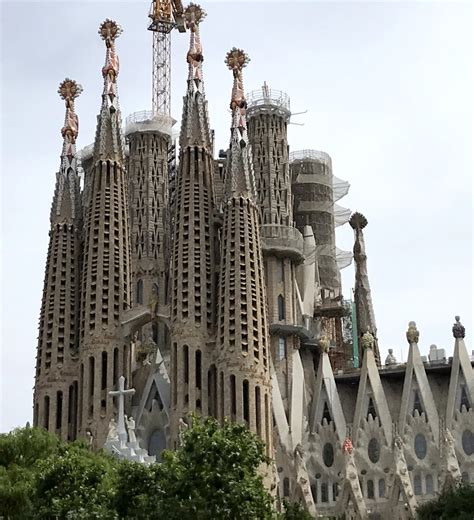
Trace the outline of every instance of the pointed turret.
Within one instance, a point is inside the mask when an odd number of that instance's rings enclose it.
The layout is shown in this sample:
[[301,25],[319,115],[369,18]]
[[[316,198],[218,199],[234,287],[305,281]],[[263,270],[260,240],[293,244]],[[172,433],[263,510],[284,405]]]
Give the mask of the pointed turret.
[[[56,176],[56,183],[50,218],[51,226],[39,329],[37,362],[34,401],[34,423],[56,433],[64,439],[74,440],[77,433],[77,404],[78,396],[77,361],[79,312],[79,273],[81,211],[80,186],[78,171],[79,165],[76,149],[76,140],[78,133],[78,119],[74,107],[74,101],[82,91],[82,87],[67,77],[61,84],[58,91],[66,106],[65,122],[61,132],[63,140],[60,169]],[[53,392],[50,381],[52,377],[57,381]]]
[[94,146],[93,165],[86,179],[88,187],[88,199],[85,204],[86,212],[84,228],[83,277],[82,281],[81,360],[82,412],[80,416],[80,428],[82,436],[91,435],[97,447],[103,445],[108,430],[107,425],[113,414],[113,403],[108,394],[116,385],[119,376],[124,375],[130,385],[130,349],[122,334],[121,323],[123,314],[130,306],[130,277],[129,218],[127,181],[124,162],[123,141],[117,91],[118,58],[115,49],[115,40],[122,30],[114,21],[106,20],[100,27],[99,32],[106,45],[106,62],[102,70],[104,86]]
[[263,262],[250,147],[247,139],[246,102],[243,89],[242,70],[249,60],[242,50],[234,48],[227,54],[226,63],[234,77],[231,102],[232,118],[231,137],[223,215],[218,310],[218,326],[217,337],[219,384],[219,418],[229,417],[234,421],[245,423],[266,442],[268,454],[272,453],[271,398],[269,367],[269,353],[265,287]]
[[202,79],[202,66],[203,56],[199,33],[199,24],[206,14],[198,5],[190,4],[183,13],[190,33],[190,48],[187,54],[189,69],[186,93],[183,100],[182,128],[180,141],[179,166],[176,183],[172,254],[171,327],[171,372],[173,382],[171,412],[171,442],[175,447],[178,441],[179,425],[181,421],[189,422],[188,414],[192,412],[217,416],[217,372],[213,360],[214,322],[216,291],[215,274],[216,242],[214,216],[215,209],[214,200],[212,146]]
[[359,339],[359,359],[362,359],[361,338],[367,332],[371,332],[375,340],[373,351],[377,365],[381,365],[377,336],[377,331],[369,281],[367,269],[367,258],[363,230],[366,226],[368,222],[364,215],[356,212],[351,217],[349,223],[354,230],[355,240],[353,252],[356,266],[355,273],[355,284],[354,295],[356,310],[357,327]]

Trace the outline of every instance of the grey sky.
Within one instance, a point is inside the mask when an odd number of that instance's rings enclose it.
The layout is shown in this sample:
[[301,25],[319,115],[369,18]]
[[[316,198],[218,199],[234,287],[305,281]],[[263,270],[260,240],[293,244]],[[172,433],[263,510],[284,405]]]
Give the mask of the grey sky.
[[[290,126],[289,137],[291,149],[315,148],[331,154],[335,175],[350,182],[351,190],[341,204],[364,213],[370,222],[365,232],[374,305],[383,357],[390,346],[399,360],[407,351],[405,332],[410,319],[418,322],[423,354],[433,342],[452,351],[451,325],[458,312],[467,330],[468,349],[473,349],[472,122],[472,9],[469,3],[386,3],[292,2],[285,3],[201,2],[208,14],[201,31],[205,57],[204,74],[211,124],[216,132],[216,150],[226,147],[229,136],[229,103],[232,78],[224,63],[225,54],[233,45],[243,48],[252,59],[244,74],[245,90],[259,89],[265,79],[270,87],[288,92],[294,113],[307,109],[309,113],[293,118],[305,126]],[[49,229],[49,214],[60,151],[64,106],[57,93],[58,84],[67,76],[80,82],[85,90],[75,104],[80,121],[79,148],[92,143],[101,94],[104,45],[97,35],[98,26],[106,17],[117,20],[125,31],[116,43],[120,59],[119,92],[123,118],[132,112],[151,108],[151,35],[146,29],[149,2],[4,2],[1,7],[2,71],[1,81],[2,268],[0,432],[31,420],[37,330]],[[179,121],[185,84],[188,35],[173,34],[172,114]],[[352,230],[347,225],[338,230],[338,247],[352,249]],[[343,272],[344,294],[350,298],[354,269],[350,267]]]

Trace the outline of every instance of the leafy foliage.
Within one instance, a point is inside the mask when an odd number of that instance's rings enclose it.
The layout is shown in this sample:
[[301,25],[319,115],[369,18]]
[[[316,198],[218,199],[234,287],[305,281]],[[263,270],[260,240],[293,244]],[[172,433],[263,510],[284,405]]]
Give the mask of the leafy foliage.
[[121,462],[102,452],[94,453],[82,442],[63,443],[55,436],[41,429],[31,428],[18,429],[8,434],[0,434],[0,519],[90,519],[183,520],[189,518],[196,520],[272,520],[306,520],[310,518],[302,506],[286,504],[284,513],[277,515],[273,509],[273,501],[263,484],[262,475],[269,461],[265,454],[263,442],[243,425],[226,423],[221,427],[215,419],[193,417],[193,425],[182,433],[180,449],[174,452],[167,451],[162,454],[162,463],[148,466],[139,463]]
[[425,503],[417,508],[417,520],[449,520],[453,519],[460,520],[472,520],[474,508],[474,486],[467,484],[462,484],[455,488],[450,488],[445,490],[435,499]]

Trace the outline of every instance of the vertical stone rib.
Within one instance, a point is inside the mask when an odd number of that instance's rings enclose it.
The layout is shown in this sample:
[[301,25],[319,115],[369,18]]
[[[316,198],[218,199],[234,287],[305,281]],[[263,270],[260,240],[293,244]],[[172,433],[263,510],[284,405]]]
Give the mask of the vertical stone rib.
[[64,439],[74,440],[77,434],[77,366],[79,309],[80,248],[81,203],[78,170],[79,164],[76,152],[76,140],[78,133],[78,119],[74,109],[74,101],[82,91],[82,87],[72,80],[66,79],[61,84],[58,92],[66,105],[65,123],[62,129],[63,143],[60,169],[56,177],[56,183],[50,218],[51,225],[40,318],[34,398],[34,426],[42,426],[56,433]]

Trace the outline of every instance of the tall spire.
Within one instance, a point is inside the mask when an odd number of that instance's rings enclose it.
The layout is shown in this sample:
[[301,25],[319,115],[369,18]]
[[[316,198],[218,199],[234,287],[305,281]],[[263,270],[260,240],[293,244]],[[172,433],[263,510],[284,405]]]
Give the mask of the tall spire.
[[212,147],[212,142],[209,124],[207,102],[204,96],[204,90],[202,70],[203,55],[200,37],[199,25],[206,15],[205,11],[198,5],[191,3],[185,10],[184,14],[186,26],[190,31],[190,46],[187,53],[188,73],[187,91],[183,101],[183,109],[182,124],[180,138],[180,145],[182,149],[187,146],[194,146],[205,147],[210,151]]
[[244,92],[242,70],[250,61],[249,57],[240,49],[234,47],[227,53],[225,62],[228,68],[232,70],[234,79],[230,106],[232,113],[230,152],[226,177],[226,198],[240,195],[256,200],[255,182],[251,156],[247,132],[247,119],[246,114],[247,104]]
[[121,133],[121,121],[117,91],[117,78],[119,71],[119,61],[115,47],[115,40],[118,38],[122,31],[121,27],[114,21],[107,19],[101,24],[98,32],[106,45],[106,55],[104,67],[102,69],[102,73],[104,80],[101,109],[98,119],[97,131],[94,149],[94,160],[115,160],[122,161],[124,158],[124,152],[123,139]]
[[66,109],[64,125],[61,131],[63,142],[60,169],[57,175],[57,179],[54,197],[51,212],[51,223],[72,223],[78,217],[77,212],[80,206],[78,202],[79,195],[78,160],[76,153],[76,140],[78,135],[79,123],[74,107],[74,101],[82,92],[82,86],[78,84],[73,80],[66,78],[60,85],[58,91],[59,95],[65,102]]
[[[368,222],[363,214],[356,212],[351,217],[349,223],[354,230],[355,240],[353,252],[356,266],[355,279],[355,288],[354,293],[359,340],[359,345],[361,345],[361,338],[367,332],[371,332],[375,340],[373,350],[376,362],[380,366],[380,357],[377,336],[377,331],[369,281],[367,267],[367,259],[363,230],[366,226]],[[362,352],[359,352],[359,359],[362,359]]]

